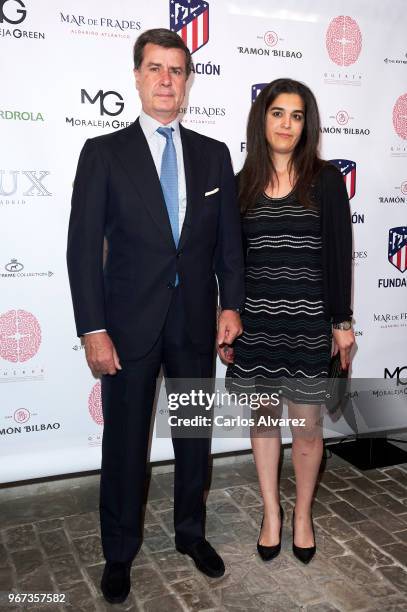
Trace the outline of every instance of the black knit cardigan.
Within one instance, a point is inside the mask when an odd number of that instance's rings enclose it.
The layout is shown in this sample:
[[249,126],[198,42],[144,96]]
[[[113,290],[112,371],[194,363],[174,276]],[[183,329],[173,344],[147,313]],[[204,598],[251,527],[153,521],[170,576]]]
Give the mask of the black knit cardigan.
[[[320,211],[321,219],[322,251],[322,268],[325,318],[333,323],[336,323],[351,319],[353,312],[351,307],[352,285],[352,227],[349,200],[345,183],[339,170],[331,164],[325,163],[316,177],[312,192],[313,198]],[[246,251],[246,241],[243,235],[243,244]],[[236,179],[238,184],[240,172],[238,173]]]

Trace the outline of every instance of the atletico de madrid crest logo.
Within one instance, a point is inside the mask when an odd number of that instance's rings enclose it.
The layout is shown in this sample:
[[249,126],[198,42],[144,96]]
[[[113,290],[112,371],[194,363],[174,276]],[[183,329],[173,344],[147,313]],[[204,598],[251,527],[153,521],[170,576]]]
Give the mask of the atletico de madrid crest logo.
[[209,39],[209,6],[208,2],[197,0],[170,0],[170,30],[176,32],[180,35],[192,54],[206,44]]
[[406,225],[401,227],[394,227],[389,230],[388,257],[389,262],[397,268],[400,272],[404,273],[407,268],[407,229]]
[[339,159],[334,159],[329,162],[336,166],[340,171],[344,179],[345,183],[348,193],[349,200],[353,198],[356,192],[356,164],[353,160]]
[[251,90],[251,100],[253,104],[256,99],[257,97],[260,93],[268,84],[269,83],[257,83],[252,85]]

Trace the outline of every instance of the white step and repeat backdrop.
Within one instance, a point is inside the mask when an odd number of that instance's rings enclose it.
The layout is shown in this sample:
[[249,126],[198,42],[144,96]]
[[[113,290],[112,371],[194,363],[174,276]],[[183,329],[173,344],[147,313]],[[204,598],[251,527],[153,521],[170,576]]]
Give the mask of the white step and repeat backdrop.
[[[99,468],[102,431],[100,385],[87,370],[83,350],[75,333],[65,260],[65,249],[71,190],[79,152],[86,138],[125,127],[137,117],[140,106],[132,76],[132,45],[139,32],[152,27],[171,27],[185,37],[194,53],[195,73],[187,104],[181,109],[184,126],[225,141],[230,148],[236,171],[240,169],[245,155],[245,124],[251,103],[264,84],[280,76],[300,79],[311,87],[319,101],[322,123],[322,155],[341,167],[351,200],[354,235],[354,307],[358,348],[353,365],[353,377],[402,376],[406,360],[407,320],[406,284],[407,216],[407,48],[405,44],[406,0],[330,0],[286,0],[283,4],[269,0],[157,0],[147,3],[130,0],[0,0],[0,232],[0,478],[2,482]],[[153,461],[173,456],[170,441],[154,438],[151,457]],[[248,447],[248,440],[216,440],[213,446],[215,452]],[[218,376],[223,376],[223,367],[218,364]]]

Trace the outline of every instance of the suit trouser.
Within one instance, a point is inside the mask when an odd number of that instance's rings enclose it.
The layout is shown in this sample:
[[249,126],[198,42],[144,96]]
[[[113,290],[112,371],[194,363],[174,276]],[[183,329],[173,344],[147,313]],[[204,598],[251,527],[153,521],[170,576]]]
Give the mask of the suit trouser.
[[[162,364],[166,379],[188,378],[209,379],[213,376],[214,353],[198,354],[188,337],[180,290],[176,288],[169,308],[164,327],[156,343],[147,355],[135,361],[121,363],[123,369],[113,376],[102,376],[102,398],[104,422],[100,492],[100,513],[102,544],[105,558],[110,561],[128,561],[133,559],[141,546],[143,505],[145,495],[146,467],[152,411],[156,389],[156,380]],[[208,475],[209,438],[172,438],[175,460],[174,487],[174,523],[176,545],[187,546],[203,537],[205,516],[204,493]]]

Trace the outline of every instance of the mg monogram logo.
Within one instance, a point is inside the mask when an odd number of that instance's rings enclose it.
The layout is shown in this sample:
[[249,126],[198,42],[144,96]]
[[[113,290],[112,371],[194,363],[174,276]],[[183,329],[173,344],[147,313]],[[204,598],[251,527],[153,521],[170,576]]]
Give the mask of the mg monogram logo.
[[[397,385],[401,384],[402,385],[407,385],[407,366],[404,366],[400,367],[400,366],[396,368],[392,374],[387,368],[385,368],[384,373],[384,378],[395,378],[396,376],[397,384]],[[404,371],[404,374],[401,373]]]
[[8,176],[6,179],[6,171],[0,169],[0,196],[9,196],[14,194],[17,192],[20,182],[23,183],[25,190],[23,193],[24,196],[51,196],[52,194],[48,190],[43,183],[45,177],[49,175],[50,171],[8,171]]
[[22,23],[26,17],[27,11],[25,10],[25,6],[22,0],[0,0],[0,23],[3,23],[5,21],[10,24],[16,25]]
[[[120,114],[123,110],[124,106],[123,98],[118,92],[112,91],[103,92],[102,90],[99,90],[93,98],[89,95],[85,89],[81,89],[81,103],[83,104],[87,101],[94,105],[99,99],[100,109],[100,115],[106,114],[110,116],[116,116]],[[110,95],[121,101],[116,101],[111,104],[110,111],[106,106],[105,101]],[[117,110],[114,110],[116,106]]]

